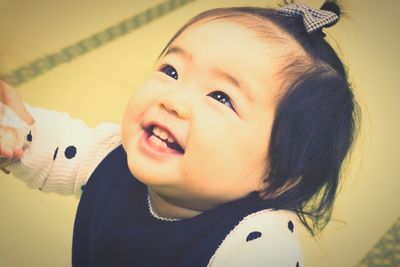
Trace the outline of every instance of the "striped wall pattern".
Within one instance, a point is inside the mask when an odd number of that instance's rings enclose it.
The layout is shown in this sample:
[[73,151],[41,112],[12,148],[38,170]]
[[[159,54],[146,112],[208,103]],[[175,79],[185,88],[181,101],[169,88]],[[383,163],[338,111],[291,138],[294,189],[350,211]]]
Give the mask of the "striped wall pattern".
[[372,249],[368,253],[365,257],[356,267],[400,267],[400,218],[398,218],[394,225],[389,229]]
[[140,13],[109,27],[104,30],[94,34],[91,36],[71,45],[69,45],[57,52],[46,55],[37,59],[32,62],[18,68],[11,72],[10,74],[0,77],[0,80],[4,80],[15,87],[16,87],[37,77],[62,64],[73,60],[126,34],[135,30],[160,17],[196,0],[170,0],[161,3]]

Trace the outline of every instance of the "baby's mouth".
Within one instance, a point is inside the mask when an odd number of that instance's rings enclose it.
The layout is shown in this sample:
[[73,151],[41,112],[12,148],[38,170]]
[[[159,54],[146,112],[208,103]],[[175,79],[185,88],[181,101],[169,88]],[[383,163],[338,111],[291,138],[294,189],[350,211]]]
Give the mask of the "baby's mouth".
[[167,147],[181,154],[184,154],[184,150],[178,143],[170,132],[156,125],[152,124],[153,125],[150,125],[144,129],[148,135],[148,140],[154,144],[154,145],[167,148]]

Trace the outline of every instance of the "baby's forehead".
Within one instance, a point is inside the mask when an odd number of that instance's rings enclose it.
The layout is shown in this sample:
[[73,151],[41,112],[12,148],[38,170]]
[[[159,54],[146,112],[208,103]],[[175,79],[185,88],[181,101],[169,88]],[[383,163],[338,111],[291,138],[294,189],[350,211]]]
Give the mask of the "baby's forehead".
[[[223,9],[216,9],[204,12],[194,17],[187,23],[174,35],[160,54],[159,58],[163,56],[168,49],[176,40],[180,38],[182,34],[200,25],[216,22],[221,22],[230,23],[243,28],[250,32],[262,42],[267,45],[273,46],[276,51],[275,55],[281,57],[285,55],[292,54],[293,51],[297,51],[296,55],[300,52],[304,52],[302,54],[306,55],[303,48],[301,46],[295,39],[295,38],[288,33],[267,17],[247,12],[237,11],[230,9],[229,10]],[[224,36],[224,32],[218,34]]]
[[254,33],[265,41],[269,43],[280,44],[286,44],[294,42],[296,43],[295,39],[286,32],[272,21],[266,18],[260,17],[253,14],[241,13],[233,13],[231,14],[221,15],[217,16],[217,15],[212,16],[203,18],[189,26],[188,28],[195,26],[199,24],[203,24],[221,21],[222,22],[231,23],[242,27]]
[[[293,55],[307,57],[307,54],[300,44],[296,41],[294,37],[281,28],[272,21],[266,18],[262,18],[253,14],[239,13],[231,13],[233,14],[216,15],[203,18],[189,25],[183,32],[190,30],[200,25],[216,23],[220,22],[233,24],[242,28],[250,32],[264,44],[274,50],[273,57],[278,58],[284,61],[290,61],[290,58],[293,58]],[[222,37],[225,32],[221,32]]]

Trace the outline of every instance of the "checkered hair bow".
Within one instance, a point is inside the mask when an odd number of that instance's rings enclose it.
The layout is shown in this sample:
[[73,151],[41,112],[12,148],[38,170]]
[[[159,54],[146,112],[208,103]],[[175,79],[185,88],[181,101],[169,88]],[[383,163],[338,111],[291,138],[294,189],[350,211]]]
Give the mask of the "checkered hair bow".
[[335,13],[330,11],[311,8],[306,5],[302,3],[294,3],[289,5],[281,7],[282,8],[277,9],[277,12],[286,16],[295,17],[302,17],[307,33],[311,34],[324,27],[328,27],[335,23],[339,18]]

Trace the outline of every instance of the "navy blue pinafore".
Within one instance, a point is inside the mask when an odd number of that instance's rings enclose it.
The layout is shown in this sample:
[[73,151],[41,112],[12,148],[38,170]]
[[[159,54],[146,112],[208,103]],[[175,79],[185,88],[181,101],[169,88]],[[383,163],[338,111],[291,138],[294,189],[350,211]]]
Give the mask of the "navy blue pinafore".
[[77,211],[74,228],[72,255],[72,263],[74,267],[131,266],[206,266],[218,247],[233,228],[245,217],[254,212],[267,208],[254,193],[242,199],[224,204],[214,209],[202,213],[192,218],[171,222],[157,219],[150,214],[147,202],[147,187],[136,179],[128,169],[126,153],[120,145],[104,159],[95,170],[89,179],[84,189]]

